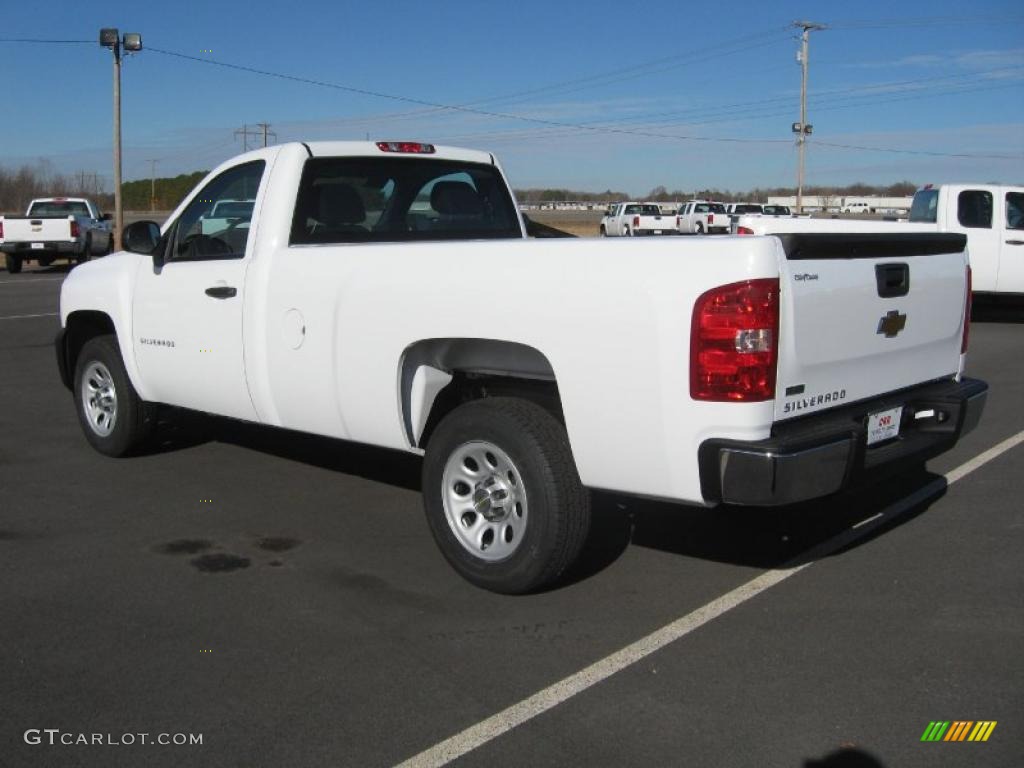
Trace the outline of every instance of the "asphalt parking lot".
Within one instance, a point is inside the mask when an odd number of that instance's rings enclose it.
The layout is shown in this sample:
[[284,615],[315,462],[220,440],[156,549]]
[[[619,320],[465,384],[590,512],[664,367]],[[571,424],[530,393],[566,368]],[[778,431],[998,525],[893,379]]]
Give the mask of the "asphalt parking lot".
[[[1024,482],[1024,308],[982,308],[972,329],[969,372],[992,386],[982,425],[923,472],[815,503],[775,511],[701,510],[606,496],[596,497],[597,527],[580,568],[560,588],[527,597],[502,597],[471,588],[449,568],[433,544],[420,509],[417,458],[218,420],[181,416],[164,425],[161,450],[145,457],[114,461],[91,451],[80,433],[70,395],[59,383],[52,348],[60,283],[66,269],[29,267],[19,276],[0,272],[0,764],[4,766],[369,766],[450,764],[458,766],[1019,766],[1024,748],[1024,530],[1020,503]],[[921,742],[922,732],[933,721],[998,721],[987,743]],[[108,737],[132,744],[60,744],[63,734]],[[201,734],[202,744],[148,744],[159,735]]]

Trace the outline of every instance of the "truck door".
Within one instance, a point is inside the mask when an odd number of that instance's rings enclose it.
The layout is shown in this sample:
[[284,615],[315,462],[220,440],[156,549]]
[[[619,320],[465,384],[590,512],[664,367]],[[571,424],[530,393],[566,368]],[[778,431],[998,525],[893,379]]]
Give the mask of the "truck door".
[[251,214],[227,221],[216,231],[203,229],[204,218],[221,200],[258,200],[266,163],[262,159],[230,167],[206,184],[165,232],[159,247],[164,247],[165,264],[158,270],[146,264],[139,272],[133,301],[133,338],[140,371],[153,398],[160,402],[247,420],[258,420],[247,386],[243,353],[242,314],[245,275],[255,240],[250,230]]
[[956,197],[956,220],[947,227],[948,231],[961,232],[968,236],[968,249],[970,262],[972,269],[973,287],[975,291],[995,291],[997,287],[997,277],[1000,242],[998,226],[994,226],[994,197],[992,191],[985,189],[963,189]]
[[1000,234],[1000,251],[996,289],[1000,292],[1015,293],[1024,293],[1024,191],[1008,191],[1004,193],[1002,222],[1003,230]]

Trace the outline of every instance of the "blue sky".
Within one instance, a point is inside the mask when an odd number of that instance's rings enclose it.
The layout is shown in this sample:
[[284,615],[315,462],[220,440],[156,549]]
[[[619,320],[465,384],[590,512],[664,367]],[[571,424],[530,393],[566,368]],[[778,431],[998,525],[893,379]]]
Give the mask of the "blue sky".
[[[101,25],[142,33],[146,51],[126,59],[123,70],[125,179],[149,177],[149,158],[159,158],[158,176],[211,167],[243,149],[233,132],[245,123],[269,122],[279,141],[334,138],[417,139],[493,150],[516,186],[558,186],[589,190],[616,189],[640,195],[654,187],[739,189],[795,184],[796,157],[789,125],[798,118],[800,72],[793,19],[806,19],[831,25],[811,38],[807,183],[989,181],[1024,182],[1024,8],[1019,2],[837,3],[770,3],[632,4],[594,0],[587,2],[341,1],[160,3],[103,1],[84,14],[81,4],[63,1],[7,6],[0,36],[96,40]],[[111,54],[96,44],[36,45],[3,42],[0,46],[6,109],[0,125],[0,165],[13,166],[43,158],[64,172],[96,171],[110,178],[111,116]],[[465,106],[463,110],[444,109],[260,75],[159,53],[157,49],[441,105]],[[934,153],[881,152],[878,148]]]

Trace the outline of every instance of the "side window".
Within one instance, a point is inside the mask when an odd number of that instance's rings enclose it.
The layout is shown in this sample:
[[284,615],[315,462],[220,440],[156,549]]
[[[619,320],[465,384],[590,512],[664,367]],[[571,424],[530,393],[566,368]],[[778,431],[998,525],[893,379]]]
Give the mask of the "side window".
[[958,195],[958,220],[961,225],[967,228],[992,228],[993,198],[991,192],[979,190],[965,190]]
[[255,161],[229,169],[210,181],[184,210],[176,222],[168,261],[189,261],[219,259],[236,259],[244,256],[249,234],[254,202],[265,167],[265,161]]
[[1024,230],[1024,193],[1018,192],[1007,192],[1005,201],[1006,223],[1006,229]]

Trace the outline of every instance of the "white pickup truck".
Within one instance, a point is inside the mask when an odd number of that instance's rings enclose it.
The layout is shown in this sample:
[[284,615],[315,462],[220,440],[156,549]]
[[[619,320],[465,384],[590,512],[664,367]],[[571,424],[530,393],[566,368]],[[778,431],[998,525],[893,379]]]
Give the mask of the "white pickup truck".
[[[963,377],[969,315],[964,237],[946,234],[852,236],[827,234],[656,240],[642,245],[590,239],[529,239],[500,167],[490,153],[407,142],[286,143],[246,153],[215,168],[160,227],[142,221],[125,228],[126,251],[74,269],[62,285],[56,357],[86,439],[98,452],[117,457],[146,449],[159,403],[424,455],[422,487],[428,525],[446,559],[470,582],[499,592],[526,592],[551,583],[574,561],[588,533],[591,488],[699,504],[777,505],[821,497],[863,480],[876,468],[917,463],[949,448],[980,419],[988,385]],[[201,221],[218,201],[245,199],[244,189],[257,190],[250,224],[204,233]]]
[[707,201],[689,201],[680,207],[675,220],[676,230],[681,234],[702,234],[729,233],[729,221],[724,204]]
[[600,223],[600,234],[607,237],[675,234],[673,216],[662,213],[659,205],[655,203],[624,202],[610,206]]
[[19,273],[25,260],[34,260],[41,266],[47,266],[58,258],[74,259],[80,264],[94,255],[109,253],[112,246],[109,214],[101,214],[92,201],[84,198],[52,197],[32,200],[24,216],[0,216],[0,249],[5,255],[6,268],[9,273]]
[[965,236],[972,269],[973,292],[977,294],[1024,296],[1024,188],[989,184],[947,184],[938,186],[928,185],[915,193],[908,221],[866,221],[827,219],[802,219],[770,220],[757,216],[741,216],[734,223],[734,233],[763,235],[784,232],[859,232],[863,233],[934,232],[958,233]]

